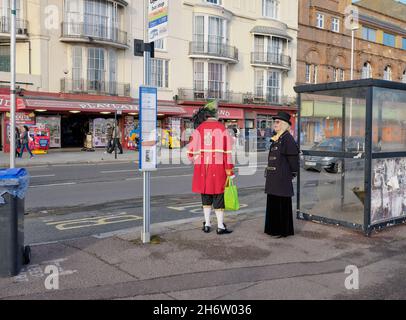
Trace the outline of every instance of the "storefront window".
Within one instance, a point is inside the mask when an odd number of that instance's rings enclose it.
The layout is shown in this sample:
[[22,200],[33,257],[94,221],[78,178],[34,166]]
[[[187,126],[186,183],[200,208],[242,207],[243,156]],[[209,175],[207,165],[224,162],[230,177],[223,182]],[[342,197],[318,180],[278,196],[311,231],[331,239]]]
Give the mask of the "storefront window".
[[373,120],[373,143],[377,145],[378,151],[382,152],[399,151],[406,151],[406,92],[398,90],[392,90],[380,88],[374,88],[374,95]]

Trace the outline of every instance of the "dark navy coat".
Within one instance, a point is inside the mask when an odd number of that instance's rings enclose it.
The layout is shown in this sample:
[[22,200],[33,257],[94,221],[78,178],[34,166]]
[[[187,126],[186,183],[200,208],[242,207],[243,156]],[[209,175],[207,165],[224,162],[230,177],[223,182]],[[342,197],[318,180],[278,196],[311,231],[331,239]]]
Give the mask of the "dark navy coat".
[[268,165],[265,171],[266,184],[265,189],[265,193],[282,197],[292,197],[294,194],[292,181],[297,175],[299,168],[299,148],[296,142],[290,133],[285,131],[277,141],[272,141],[270,148],[268,159]]

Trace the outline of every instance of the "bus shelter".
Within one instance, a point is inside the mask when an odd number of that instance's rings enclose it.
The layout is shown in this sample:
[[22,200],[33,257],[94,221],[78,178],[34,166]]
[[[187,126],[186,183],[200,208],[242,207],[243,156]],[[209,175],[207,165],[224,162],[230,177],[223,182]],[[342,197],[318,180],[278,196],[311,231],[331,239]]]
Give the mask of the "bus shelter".
[[367,236],[374,230],[406,222],[406,84],[382,80],[367,79],[330,83],[298,86],[294,88],[298,95],[299,113],[298,130],[301,152],[301,167],[297,185],[297,216],[301,219],[343,226],[363,231]]

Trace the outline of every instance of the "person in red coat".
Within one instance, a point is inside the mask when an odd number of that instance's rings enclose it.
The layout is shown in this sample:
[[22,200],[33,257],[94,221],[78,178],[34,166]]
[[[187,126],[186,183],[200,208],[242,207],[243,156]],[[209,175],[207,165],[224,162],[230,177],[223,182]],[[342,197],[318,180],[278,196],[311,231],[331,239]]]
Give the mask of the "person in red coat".
[[205,220],[202,230],[208,234],[211,230],[211,225],[210,216],[213,207],[217,217],[218,226],[216,234],[228,234],[233,231],[228,230],[224,222],[224,212],[225,208],[224,197],[225,184],[228,176],[233,176],[233,172],[234,166],[232,162],[232,140],[223,124],[218,121],[217,116],[217,109],[212,102],[199,110],[194,116],[195,129],[191,141],[188,146],[188,156],[194,165],[194,172],[192,186],[192,192],[201,194]]

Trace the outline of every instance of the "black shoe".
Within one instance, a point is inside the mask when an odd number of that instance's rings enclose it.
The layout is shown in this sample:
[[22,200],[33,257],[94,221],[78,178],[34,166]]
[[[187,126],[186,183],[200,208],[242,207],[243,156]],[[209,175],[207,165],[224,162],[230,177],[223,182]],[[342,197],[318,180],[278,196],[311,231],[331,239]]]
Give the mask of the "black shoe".
[[225,228],[224,229],[218,228],[217,229],[217,234],[220,235],[225,234],[229,234],[233,232],[232,230],[228,230],[225,224],[224,225]]
[[210,233],[211,231],[211,227],[210,226],[206,226],[205,222],[204,221],[202,231],[204,231],[206,233]]

